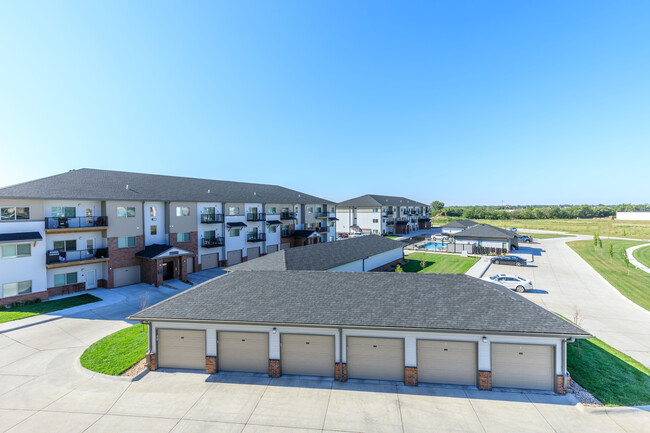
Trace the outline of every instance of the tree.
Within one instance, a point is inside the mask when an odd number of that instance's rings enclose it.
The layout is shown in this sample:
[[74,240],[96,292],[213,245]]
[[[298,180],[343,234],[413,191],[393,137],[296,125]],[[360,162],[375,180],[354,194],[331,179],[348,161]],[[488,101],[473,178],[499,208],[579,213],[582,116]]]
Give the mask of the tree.
[[445,206],[445,204],[443,202],[439,201],[436,200],[431,203],[431,207],[432,213],[439,213]]
[[598,238],[598,245],[601,250],[601,256],[602,254],[602,250],[603,246],[602,244],[602,240],[599,236]]
[[401,266],[401,265],[398,264],[395,269],[395,272],[404,272]]
[[630,263],[628,255],[626,250],[623,250],[623,259],[625,263],[627,271],[628,276],[629,274],[629,269]]
[[598,235],[595,233],[593,237],[594,247],[597,247],[598,243]]
[[613,263],[613,259],[614,251],[613,245],[614,244],[610,243],[609,247],[610,263]]
[[426,257],[425,253],[424,255],[423,253],[422,256],[420,263],[421,269],[424,270],[427,264]]

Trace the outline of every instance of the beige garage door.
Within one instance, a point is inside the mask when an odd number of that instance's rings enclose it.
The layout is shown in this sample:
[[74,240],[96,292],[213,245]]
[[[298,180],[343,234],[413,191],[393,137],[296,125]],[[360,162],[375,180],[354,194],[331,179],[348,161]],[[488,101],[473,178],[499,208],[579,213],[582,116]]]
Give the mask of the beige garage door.
[[555,390],[554,360],[554,347],[541,345],[495,344],[491,344],[492,382],[493,387],[501,387],[546,390]]
[[238,264],[242,262],[242,250],[236,250],[234,251],[230,251],[227,253],[227,257],[228,265],[233,265]]
[[335,354],[335,341],[334,336],[326,336],[295,334],[281,334],[281,368],[282,374],[317,376],[325,376],[330,377],[334,376]]
[[206,254],[201,256],[202,264],[202,270],[218,267],[218,253],[214,253],[212,254]]
[[289,249],[291,247],[291,243],[282,243],[280,247],[282,250]]
[[139,283],[141,282],[140,266],[139,265],[135,266],[119,268],[115,268],[113,271],[113,287],[119,287]]
[[278,245],[268,245],[267,248],[267,252],[268,254],[273,253],[278,251]]
[[193,273],[194,271],[194,257],[189,257],[185,260],[187,260],[187,273]]
[[387,380],[404,381],[404,340],[391,338],[347,337],[347,369],[349,378]]
[[205,346],[206,342],[205,331],[170,329],[159,329],[157,332],[158,363],[159,367],[190,369],[198,369],[205,370],[205,357],[206,353]]
[[248,260],[251,260],[259,257],[260,255],[260,247],[252,247],[247,249],[247,254]]
[[418,382],[423,382],[443,384],[464,385],[476,386],[478,373],[477,358],[477,343],[427,340],[417,340],[417,362]]
[[268,373],[268,362],[269,356],[268,342],[269,338],[268,333],[234,332],[218,332],[218,356],[219,370],[224,371],[234,371],[264,373]]

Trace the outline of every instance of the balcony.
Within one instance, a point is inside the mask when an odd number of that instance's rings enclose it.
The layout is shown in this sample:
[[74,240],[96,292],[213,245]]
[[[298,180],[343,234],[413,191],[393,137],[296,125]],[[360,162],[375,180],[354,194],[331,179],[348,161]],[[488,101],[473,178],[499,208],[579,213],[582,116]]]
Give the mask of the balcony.
[[295,231],[294,229],[283,229],[281,232],[281,237],[284,238],[289,238],[293,236]]
[[313,229],[318,233],[323,233],[328,231],[328,227],[324,226],[318,226]]
[[107,216],[89,216],[85,217],[45,217],[45,225],[46,233],[67,232],[89,231],[98,230],[104,230],[107,228],[108,222]]
[[315,214],[315,218],[326,218],[333,217],[334,215],[333,213],[325,212],[318,212]]
[[95,249],[89,248],[84,250],[62,251],[64,250],[48,250],[46,254],[46,267],[47,269],[59,267],[74,266],[73,265],[94,263],[108,261],[108,248],[97,248]]
[[217,237],[213,238],[202,238],[201,241],[201,247],[206,248],[210,248],[221,247],[225,245],[225,242],[224,237]]
[[248,233],[247,237],[247,241],[250,242],[261,242],[266,240],[266,233],[258,233],[252,232],[254,233]]
[[387,221],[386,219],[386,225],[394,225],[394,221],[392,219],[388,219]]
[[247,216],[247,221],[264,221],[265,219],[265,213],[247,213],[246,218]]
[[222,214],[202,214],[201,217],[201,223],[204,224],[208,224],[223,223],[224,221],[224,215]]
[[291,220],[295,218],[295,216],[294,212],[281,212],[280,217],[281,220]]

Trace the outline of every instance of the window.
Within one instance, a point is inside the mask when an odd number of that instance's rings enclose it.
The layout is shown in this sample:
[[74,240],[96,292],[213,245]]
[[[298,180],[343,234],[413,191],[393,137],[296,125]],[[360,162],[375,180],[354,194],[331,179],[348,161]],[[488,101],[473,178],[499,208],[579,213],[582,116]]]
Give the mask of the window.
[[317,207],[316,210],[317,213],[322,213],[322,209],[321,207]]
[[329,227],[334,227],[334,222],[332,221],[330,222],[329,223]]
[[373,212],[376,212],[374,213],[378,212],[378,208],[373,208]]
[[307,207],[307,213],[313,213],[313,207]]
[[74,207],[52,207],[52,216],[55,217],[61,217],[72,218],[76,216],[76,208]]
[[154,225],[150,226],[150,234],[153,235],[157,235],[157,225]]
[[330,207],[329,210],[330,213],[334,213],[335,212],[334,207]]
[[120,217],[135,217],[135,207],[124,207],[120,206],[118,207],[117,208],[117,216]]
[[373,223],[377,223],[380,221],[377,219],[373,219],[372,221]]
[[185,206],[179,206],[177,207],[176,208],[176,216],[178,217],[185,216],[189,216],[190,214],[190,208]]
[[277,229],[278,228],[274,225],[272,225],[268,227],[268,232],[271,233],[276,233]]
[[313,229],[314,224],[310,223],[306,225],[308,226],[305,228],[309,230]]
[[75,272],[70,272],[72,273],[58,274],[54,275],[54,286],[60,286],[77,283],[77,273]]
[[258,229],[256,227],[252,227],[248,229],[249,234],[256,236],[257,236],[258,233]]
[[276,207],[272,207],[268,208],[268,209],[267,213],[271,215],[275,215],[276,213]]
[[118,248],[131,248],[136,246],[136,237],[118,237]]
[[76,240],[75,239],[71,240],[54,241],[53,246],[55,250],[64,251],[75,251],[77,248]]
[[239,215],[239,207],[235,206],[231,206],[230,208],[229,206],[229,215],[234,216]]
[[29,207],[2,207],[0,210],[0,220],[4,221],[17,220],[25,220],[30,218],[30,211]]
[[30,257],[31,255],[31,244],[12,244],[8,245],[2,245],[2,258]]
[[374,229],[372,231],[373,234],[378,234],[378,230]]
[[236,228],[231,228],[229,231],[230,238],[231,237],[238,237],[240,234],[240,229]]
[[156,217],[157,215],[157,211],[156,207],[152,206],[150,208],[150,217]]
[[94,240],[92,239],[88,239],[87,241],[87,245],[86,250],[88,254],[93,254],[94,252]]
[[204,239],[209,240],[214,240],[216,237],[216,233],[213,229],[213,231],[205,231],[203,234]]
[[203,214],[208,215],[214,215],[216,214],[215,209],[214,207],[204,207],[203,210]]
[[177,233],[177,242],[189,242],[191,233],[190,232],[187,232],[183,233]]
[[31,279],[26,281],[17,282],[11,283],[5,283],[2,287],[3,297],[8,297],[22,295],[27,294],[32,292],[32,283]]

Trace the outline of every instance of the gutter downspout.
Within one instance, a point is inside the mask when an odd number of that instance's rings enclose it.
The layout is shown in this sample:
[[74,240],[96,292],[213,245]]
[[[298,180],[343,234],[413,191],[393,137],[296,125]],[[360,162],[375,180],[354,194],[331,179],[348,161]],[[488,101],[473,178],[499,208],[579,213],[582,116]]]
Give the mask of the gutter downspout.
[[338,328],[339,336],[339,381],[343,381],[343,337],[342,328]]
[[564,376],[564,384],[565,390],[567,387],[567,376],[569,375],[567,361],[567,343],[569,342],[574,343],[576,338],[572,337],[570,338],[566,338],[562,340],[562,346],[563,354],[562,358],[563,366],[562,365]]
[[[149,354],[151,354],[152,346],[152,329],[151,322],[145,321],[144,321],[139,322],[145,325],[145,323],[148,327],[148,350]],[[145,365],[148,368],[150,364],[148,361],[148,358],[146,358]]]

